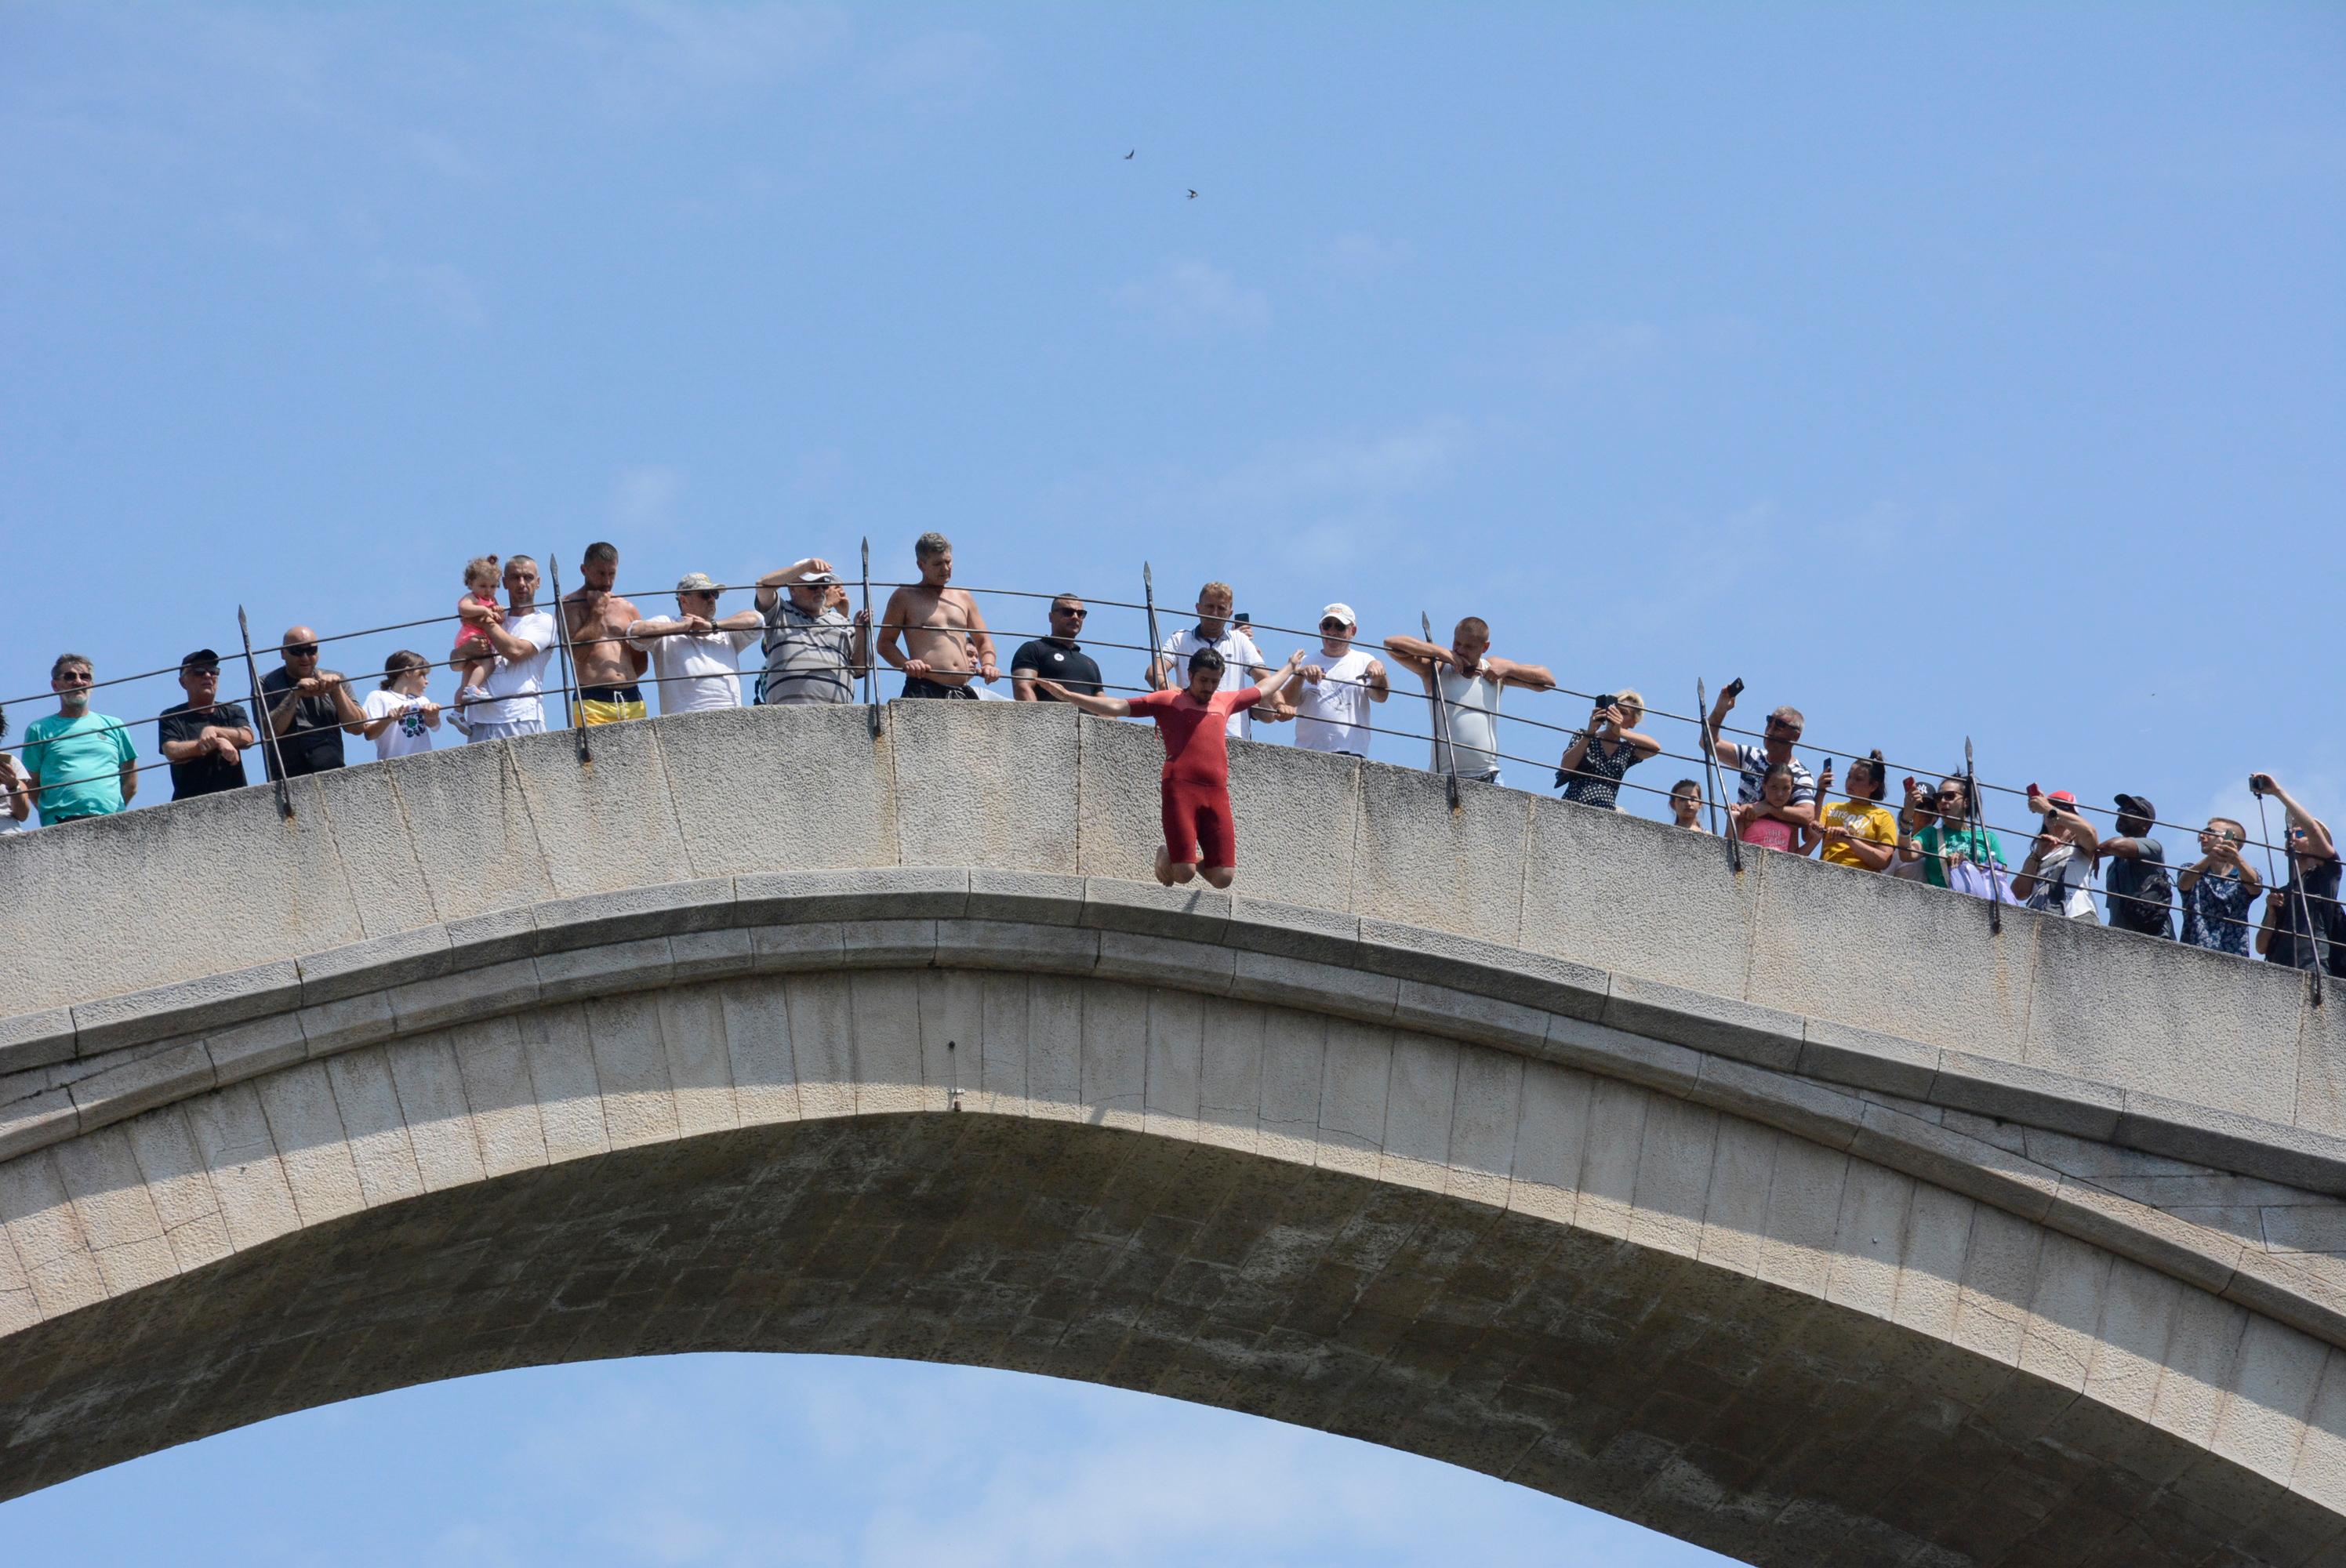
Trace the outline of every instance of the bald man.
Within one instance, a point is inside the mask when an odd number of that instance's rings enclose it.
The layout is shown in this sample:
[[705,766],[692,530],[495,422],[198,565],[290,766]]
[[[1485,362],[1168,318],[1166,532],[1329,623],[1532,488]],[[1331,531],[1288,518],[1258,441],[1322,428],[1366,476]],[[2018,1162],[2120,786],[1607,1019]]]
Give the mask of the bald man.
[[341,674],[321,669],[318,635],[311,627],[299,625],[287,628],[280,648],[284,663],[260,680],[267,725],[276,737],[274,758],[265,739],[261,748],[271,779],[278,777],[277,764],[281,759],[285,777],[299,777],[344,767],[343,733],[362,734],[365,717]]

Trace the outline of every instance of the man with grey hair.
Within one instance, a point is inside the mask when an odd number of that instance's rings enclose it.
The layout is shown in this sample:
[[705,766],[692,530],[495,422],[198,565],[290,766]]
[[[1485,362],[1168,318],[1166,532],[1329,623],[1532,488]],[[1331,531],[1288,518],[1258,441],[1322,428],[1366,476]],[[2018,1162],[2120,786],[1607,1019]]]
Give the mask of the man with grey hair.
[[739,657],[742,651],[760,639],[765,620],[756,609],[744,610],[721,620],[715,618],[720,586],[705,573],[688,573],[677,585],[678,618],[638,619],[627,626],[625,636],[631,647],[648,656],[662,715],[740,707]]
[[765,669],[758,701],[768,706],[843,704],[854,701],[854,681],[870,662],[870,612],[859,610],[852,619],[829,601],[840,580],[826,559],[810,556],[759,578],[755,600],[764,628]]
[[81,818],[122,812],[138,789],[136,750],[121,720],[90,711],[89,697],[95,668],[87,656],[66,652],[52,663],[51,686],[59,701],[59,712],[38,718],[27,728],[22,760],[26,778],[21,788],[36,804],[44,828]]
[[534,600],[541,581],[537,564],[532,556],[514,555],[506,561],[502,577],[509,600],[504,619],[482,624],[496,655],[483,685],[459,692],[459,712],[470,739],[477,742],[545,732],[547,728],[542,697],[546,663],[560,636],[552,613],[536,608]]
[[[970,685],[973,675],[991,685],[1000,678],[993,639],[971,593],[949,586],[954,562],[952,543],[943,535],[933,531],[921,535],[914,546],[922,581],[894,589],[885,606],[878,647],[881,657],[905,675],[903,697],[975,699],[977,693]],[[910,647],[909,657],[900,647],[900,638]]]
[[[1744,684],[1739,677],[1722,687],[1705,723],[1704,738],[1720,762],[1739,772],[1738,801],[1757,808],[1760,813],[1806,829],[1817,825],[1818,796],[1815,780],[1793,753],[1793,745],[1804,729],[1804,716],[1795,708],[1781,706],[1770,715],[1760,747],[1723,740],[1720,733],[1726,715],[1733,709]],[[1765,800],[1764,783],[1770,768],[1780,763],[1789,765],[1794,785],[1790,803],[1780,808],[1770,807]]]

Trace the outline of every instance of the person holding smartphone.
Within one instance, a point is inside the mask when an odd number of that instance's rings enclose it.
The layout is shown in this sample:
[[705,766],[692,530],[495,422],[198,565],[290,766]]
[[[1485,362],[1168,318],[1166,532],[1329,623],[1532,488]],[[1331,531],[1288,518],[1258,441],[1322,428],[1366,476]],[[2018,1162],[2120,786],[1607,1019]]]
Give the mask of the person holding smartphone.
[[2257,940],[2257,951],[2269,961],[2300,969],[2324,969],[2334,974],[2346,974],[2346,953],[2336,946],[2341,864],[2335,841],[2325,823],[2314,817],[2269,773],[2257,772],[2249,779],[2251,793],[2280,801],[2286,813],[2283,831],[2290,873],[2289,882],[2268,894],[2264,920]]
[[2249,924],[2247,916],[2262,889],[2260,877],[2240,852],[2246,841],[2246,827],[2233,819],[2212,817],[2198,837],[2201,859],[2178,874],[2176,881],[2183,908],[2182,942],[2194,946],[2248,958]]

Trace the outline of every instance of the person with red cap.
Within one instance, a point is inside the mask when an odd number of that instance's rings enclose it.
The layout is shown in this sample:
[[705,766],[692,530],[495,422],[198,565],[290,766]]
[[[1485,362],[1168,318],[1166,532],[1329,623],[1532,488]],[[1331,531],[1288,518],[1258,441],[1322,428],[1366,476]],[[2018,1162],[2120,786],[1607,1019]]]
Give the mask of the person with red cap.
[[2092,901],[2092,878],[2098,860],[2100,837],[2078,810],[2075,793],[2064,789],[2048,795],[2030,785],[2028,807],[2042,815],[2045,824],[2012,883],[2013,895],[2031,907],[2072,919],[2100,922]]
[[1237,835],[1229,797],[1228,727],[1232,716],[1276,700],[1301,666],[1306,656],[1300,648],[1259,686],[1220,690],[1225,661],[1217,650],[1204,647],[1188,656],[1187,686],[1127,699],[1082,693],[1038,676],[1035,684],[1052,697],[1097,717],[1117,718],[1145,715],[1156,720],[1168,757],[1159,780],[1164,841],[1154,866],[1157,879],[1167,887],[1187,882],[1199,875],[1215,889],[1228,889],[1235,873]]

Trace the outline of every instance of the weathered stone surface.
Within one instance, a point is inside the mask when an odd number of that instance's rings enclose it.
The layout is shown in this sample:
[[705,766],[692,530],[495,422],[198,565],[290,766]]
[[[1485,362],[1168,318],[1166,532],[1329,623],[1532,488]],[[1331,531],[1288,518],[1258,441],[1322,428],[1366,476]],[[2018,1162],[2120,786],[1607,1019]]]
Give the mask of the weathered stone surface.
[[[601,734],[589,769],[555,735],[305,781],[289,826],[264,790],[29,837],[91,852],[205,864],[199,830],[239,845],[250,877],[313,918],[223,905],[215,927],[170,915],[121,965],[25,966],[0,1011],[0,1428],[51,1434],[0,1452],[0,1490],[18,1490],[213,1426],[476,1364],[466,1323],[493,1323],[505,1362],[589,1353],[602,1321],[620,1349],[762,1345],[965,1359],[1177,1392],[1436,1452],[1766,1561],[2131,1562],[2152,1542],[2203,1560],[2299,1562],[2346,1536],[2346,1035],[2292,976],[2015,912],[1992,939],[1975,903],[1777,855],[1728,878],[1715,840],[1471,784],[1454,815],[1430,775],[1255,746],[1235,752],[1246,847],[1237,895],[1148,882],[1158,745],[1141,726],[930,705],[872,742],[861,710],[692,715]],[[377,1363],[361,1324],[389,1303],[435,1328]],[[1932,983],[1842,961],[1861,926],[1866,952],[1927,944]],[[690,1226],[671,1243],[607,1220],[616,1202]],[[2116,993],[2167,1008],[2156,1039],[2097,1001]],[[520,1233],[532,1240],[485,1288],[477,1257]],[[46,855],[0,842],[37,905]],[[975,798],[942,799],[937,777],[981,780]],[[790,1311],[727,1309],[735,1290]],[[255,1344],[293,1358],[254,1372]]]

